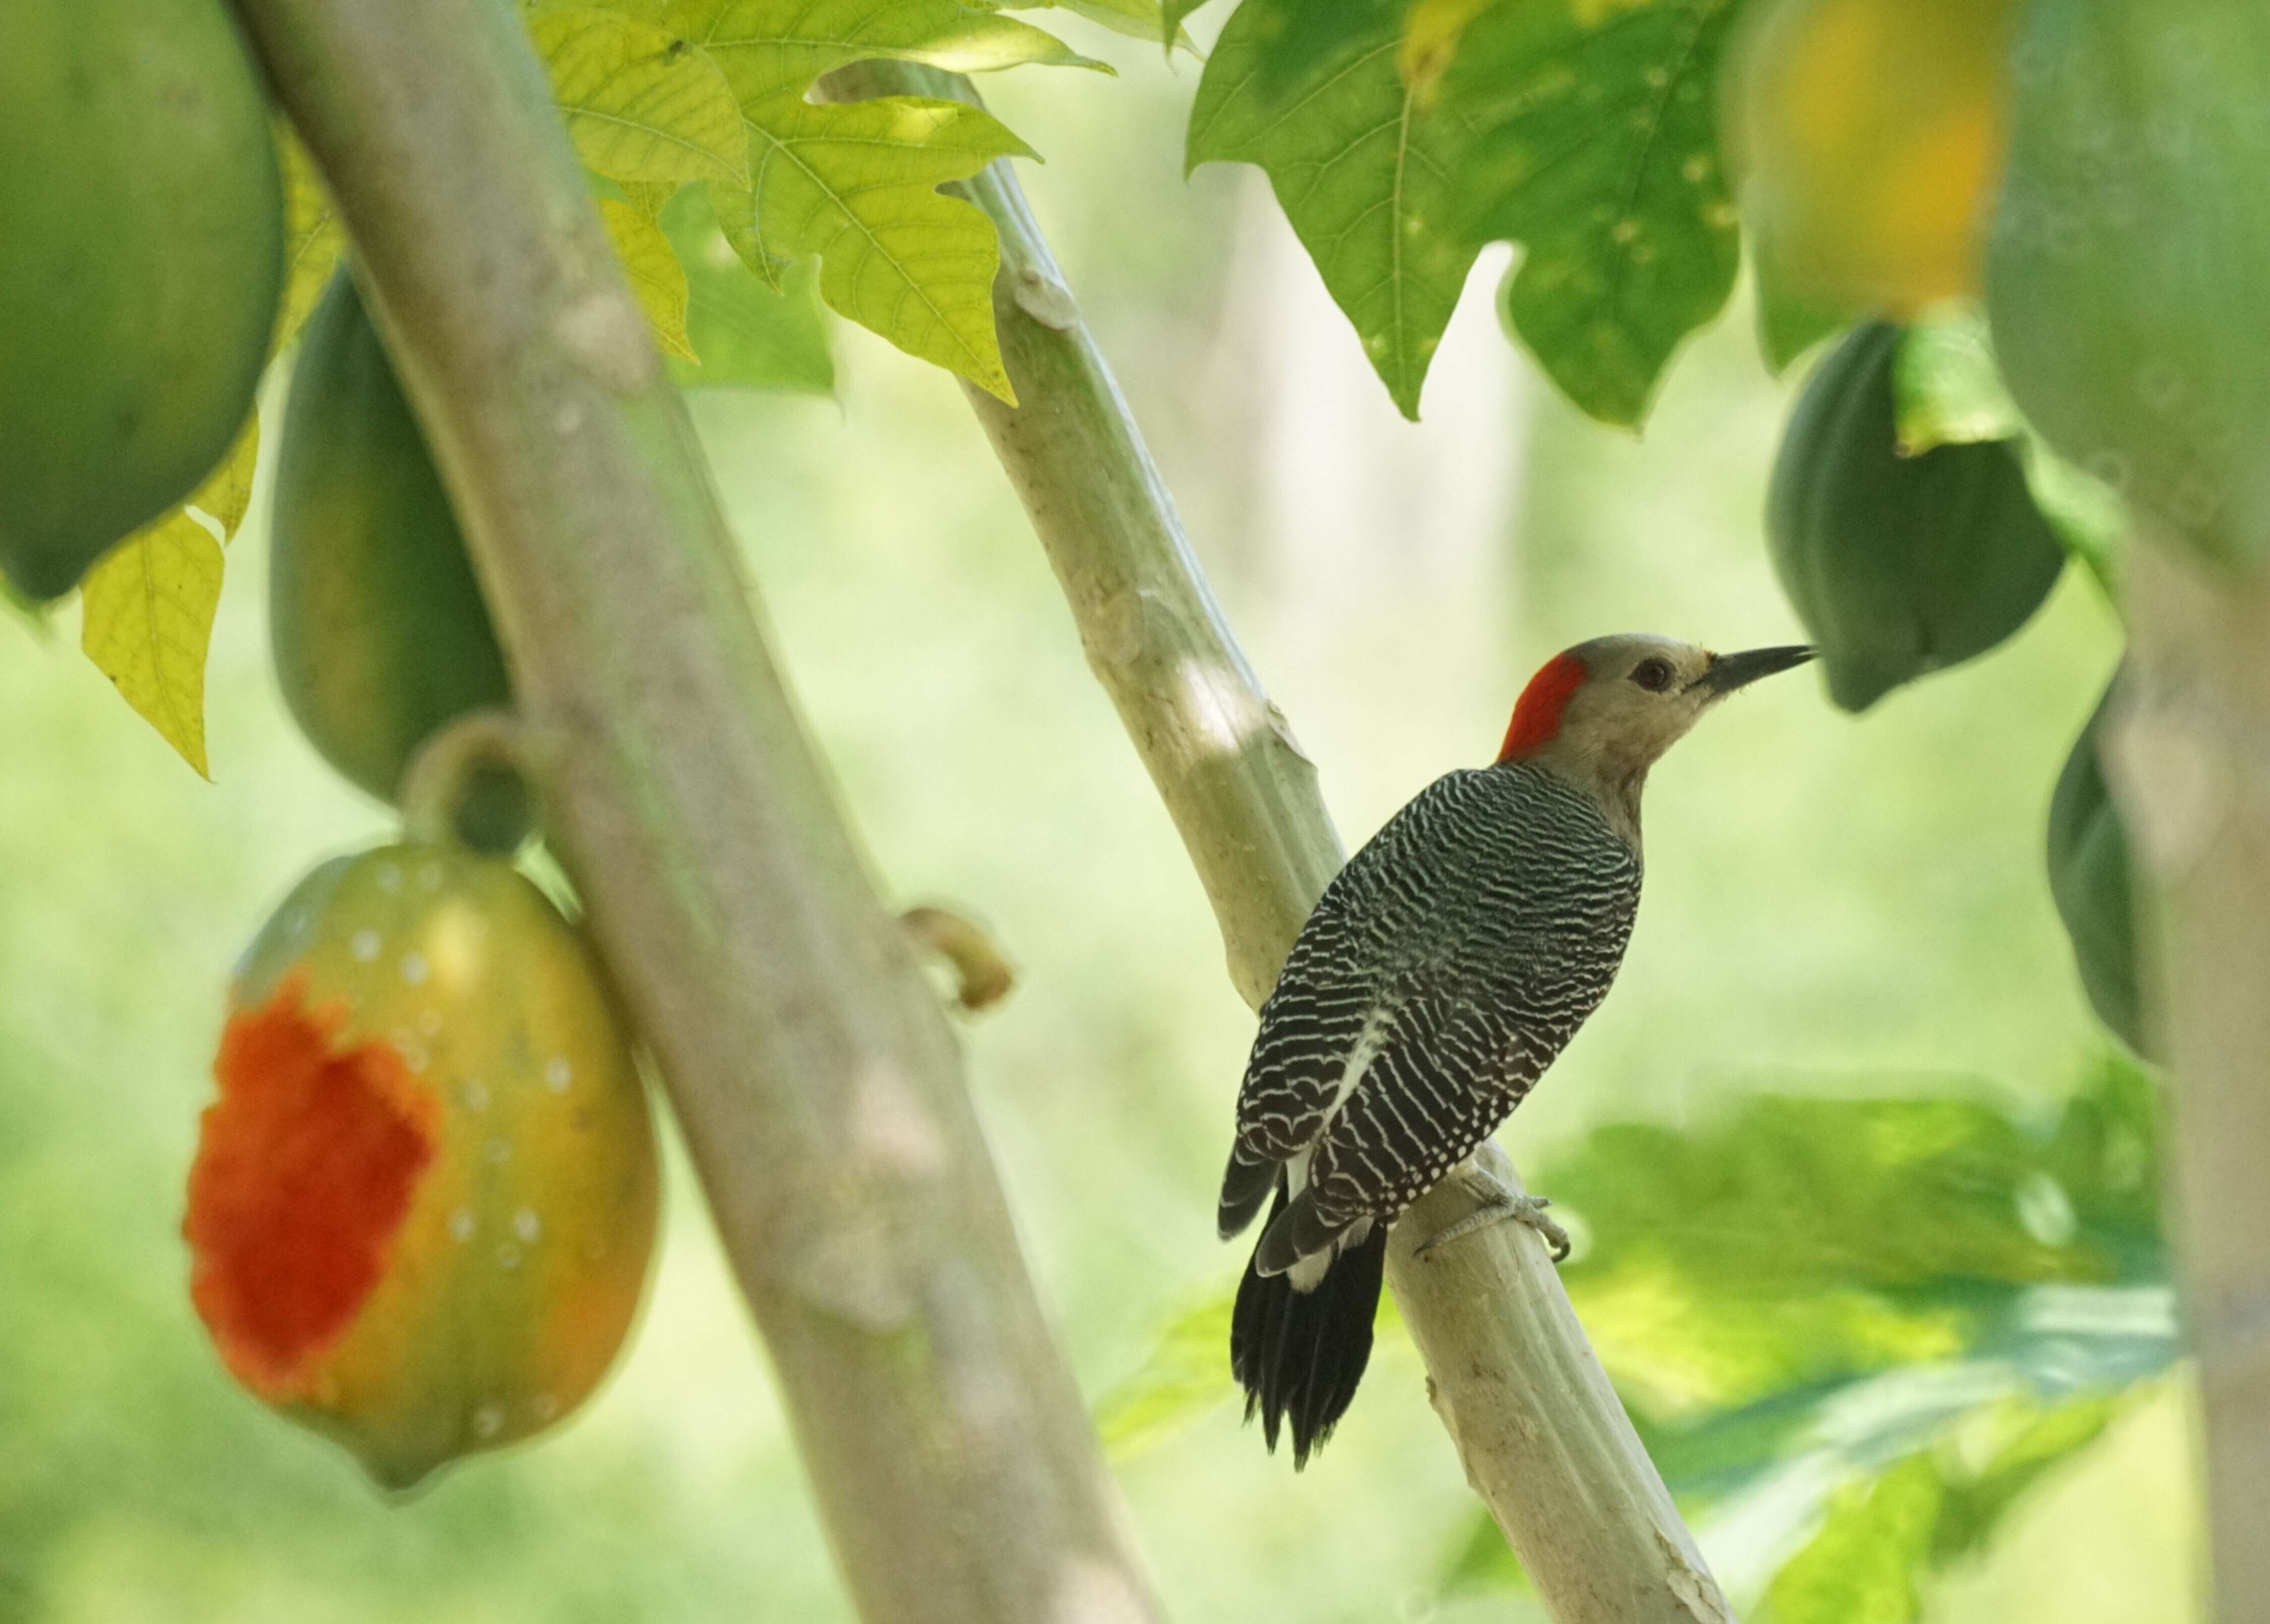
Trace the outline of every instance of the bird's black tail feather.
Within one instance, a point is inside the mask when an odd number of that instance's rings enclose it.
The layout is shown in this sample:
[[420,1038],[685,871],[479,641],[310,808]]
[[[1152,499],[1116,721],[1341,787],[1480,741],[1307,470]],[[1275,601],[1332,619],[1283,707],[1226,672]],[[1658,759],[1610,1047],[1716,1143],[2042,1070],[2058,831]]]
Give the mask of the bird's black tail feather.
[[[1368,1238],[1336,1257],[1315,1291],[1297,1293],[1286,1273],[1263,1277],[1250,1259],[1235,1299],[1231,1337],[1232,1370],[1247,1392],[1247,1419],[1261,1414],[1267,1445],[1273,1453],[1282,1424],[1289,1420],[1296,1470],[1320,1446],[1351,1401],[1368,1361],[1384,1271],[1386,1226],[1375,1223]],[[1287,1203],[1280,1183],[1270,1213],[1272,1222]]]

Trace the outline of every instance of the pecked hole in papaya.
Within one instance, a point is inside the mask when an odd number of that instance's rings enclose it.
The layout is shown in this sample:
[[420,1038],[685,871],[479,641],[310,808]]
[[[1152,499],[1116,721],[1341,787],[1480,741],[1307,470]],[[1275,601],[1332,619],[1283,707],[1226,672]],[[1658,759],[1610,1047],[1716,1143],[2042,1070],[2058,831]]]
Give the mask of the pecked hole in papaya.
[[340,1045],[345,1006],[307,1007],[305,974],[294,971],[263,1005],[231,1016],[214,1065],[221,1095],[204,1114],[182,1230],[192,1253],[191,1299],[233,1375],[271,1399],[299,1396],[310,1378],[308,1367],[341,1337],[382,1278],[419,1182],[439,1153],[441,1103],[387,1043]]

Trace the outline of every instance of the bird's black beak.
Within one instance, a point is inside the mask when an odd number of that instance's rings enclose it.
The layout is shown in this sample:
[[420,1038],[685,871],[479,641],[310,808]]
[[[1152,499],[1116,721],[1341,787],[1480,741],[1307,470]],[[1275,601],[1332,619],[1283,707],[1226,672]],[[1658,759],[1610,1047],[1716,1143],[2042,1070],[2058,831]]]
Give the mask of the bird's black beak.
[[1796,645],[1763,648],[1717,656],[1703,672],[1690,686],[1704,692],[1710,698],[1719,698],[1764,677],[1792,669],[1814,658],[1815,651],[1811,646]]

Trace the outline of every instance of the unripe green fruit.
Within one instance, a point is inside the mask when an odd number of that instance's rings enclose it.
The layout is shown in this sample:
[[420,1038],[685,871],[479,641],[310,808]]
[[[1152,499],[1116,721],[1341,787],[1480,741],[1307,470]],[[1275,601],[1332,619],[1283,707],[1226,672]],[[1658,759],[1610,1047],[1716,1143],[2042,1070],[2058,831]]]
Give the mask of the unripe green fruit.
[[223,456],[248,415],[276,319],[283,273],[283,192],[262,84],[224,0],[7,0],[0,29],[0,568],[25,596],[43,601],[70,590],[108,547],[183,500]]
[[[466,711],[510,703],[511,683],[448,496],[380,340],[345,271],[340,271],[307,323],[280,443],[271,538],[271,637],[280,689],[302,732],[337,771],[371,794],[396,804],[404,769],[420,744]],[[482,849],[510,849],[526,833],[530,816],[525,791],[515,778],[478,775],[459,819],[464,837]]]
[[1895,686],[1983,653],[2012,634],[2045,599],[2063,565],[2061,545],[2033,503],[2019,459],[2008,441],[1949,444],[1909,457],[1898,450],[1894,369],[1903,330],[1886,323],[1858,327],[1821,361],[1804,389],[1784,435],[1768,495],[1767,526],[1773,567],[1799,616],[1818,645],[1833,699],[1848,711],[1862,711]]

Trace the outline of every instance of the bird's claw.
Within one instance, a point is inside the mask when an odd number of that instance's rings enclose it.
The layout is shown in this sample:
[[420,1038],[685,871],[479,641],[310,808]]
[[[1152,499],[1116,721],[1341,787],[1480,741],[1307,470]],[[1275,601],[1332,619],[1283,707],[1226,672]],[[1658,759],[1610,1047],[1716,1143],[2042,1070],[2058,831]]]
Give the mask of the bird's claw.
[[1486,1176],[1476,1183],[1487,1187],[1477,1190],[1483,1204],[1463,1218],[1428,1239],[1414,1249],[1413,1256],[1425,1260],[1440,1246],[1505,1219],[1521,1222],[1534,1230],[1543,1240],[1554,1262],[1560,1263],[1569,1257],[1573,1247],[1566,1230],[1544,1214],[1551,1202],[1548,1198],[1517,1195]]

